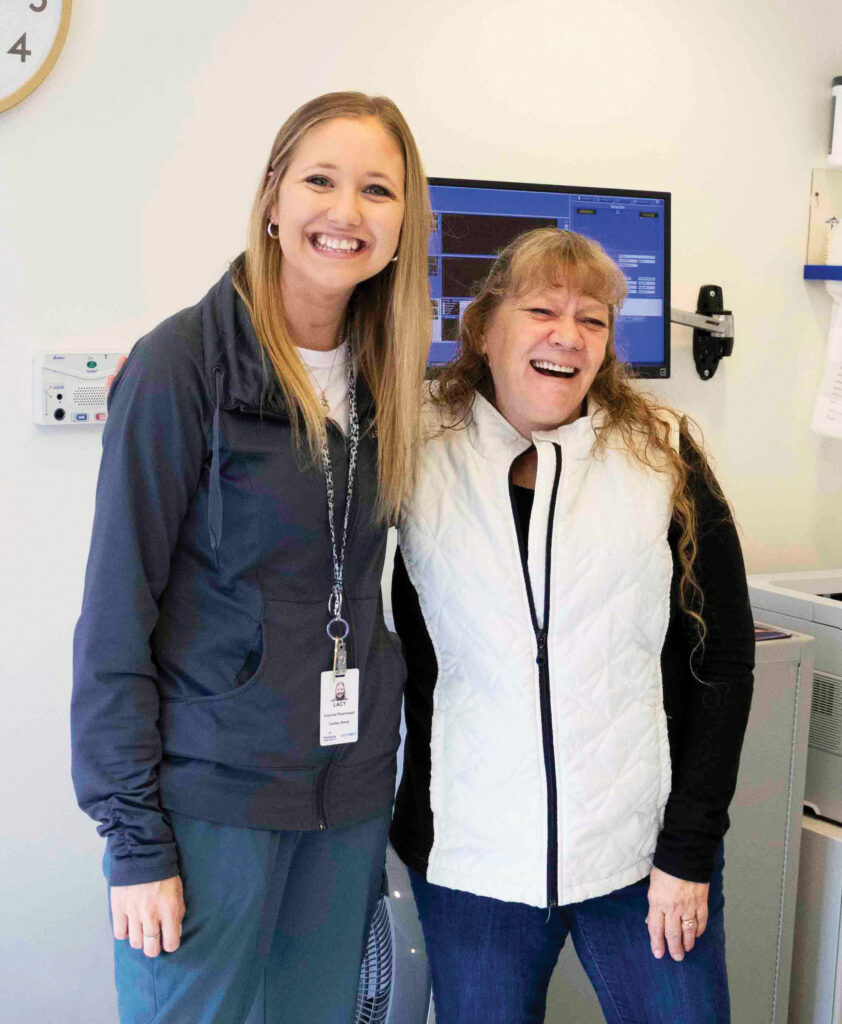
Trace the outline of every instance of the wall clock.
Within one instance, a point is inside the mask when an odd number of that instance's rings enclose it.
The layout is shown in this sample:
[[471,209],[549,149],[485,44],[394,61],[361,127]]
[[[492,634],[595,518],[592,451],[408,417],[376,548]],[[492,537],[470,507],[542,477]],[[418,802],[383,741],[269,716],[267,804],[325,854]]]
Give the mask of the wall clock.
[[10,108],[28,96],[47,76],[57,60],[66,39],[73,0],[0,0],[0,111]]

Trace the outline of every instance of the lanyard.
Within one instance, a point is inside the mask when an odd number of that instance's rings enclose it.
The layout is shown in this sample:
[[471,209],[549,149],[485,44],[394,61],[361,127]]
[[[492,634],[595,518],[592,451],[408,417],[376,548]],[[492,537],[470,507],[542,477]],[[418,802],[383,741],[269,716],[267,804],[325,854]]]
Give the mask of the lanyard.
[[349,442],[348,481],[341,544],[338,550],[335,523],[335,493],[331,461],[326,435],[322,445],[322,461],[326,484],[333,573],[333,584],[327,607],[331,617],[326,627],[327,634],[334,643],[334,673],[344,676],[347,665],[345,641],[350,631],[349,623],[341,616],[344,593],[344,568],[349,518],[352,503],[354,479],[359,443],[359,428],[356,405],[354,360],[353,353],[349,353],[348,373],[349,425]]

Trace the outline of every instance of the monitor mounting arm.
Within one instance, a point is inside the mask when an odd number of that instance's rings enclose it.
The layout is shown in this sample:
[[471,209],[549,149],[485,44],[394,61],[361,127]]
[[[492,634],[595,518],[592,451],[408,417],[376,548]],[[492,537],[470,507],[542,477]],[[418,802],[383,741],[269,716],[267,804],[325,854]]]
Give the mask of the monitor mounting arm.
[[734,320],[732,312],[723,308],[722,289],[715,285],[705,285],[700,288],[696,313],[671,308],[671,322],[688,326],[693,328],[693,356],[697,371],[703,380],[709,380],[714,374],[721,358],[732,355],[734,340]]

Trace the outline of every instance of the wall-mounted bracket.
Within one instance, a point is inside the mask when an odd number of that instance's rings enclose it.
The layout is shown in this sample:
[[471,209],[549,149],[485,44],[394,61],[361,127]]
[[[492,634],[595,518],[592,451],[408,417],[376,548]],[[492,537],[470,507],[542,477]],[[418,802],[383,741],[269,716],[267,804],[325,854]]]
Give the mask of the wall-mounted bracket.
[[709,380],[714,374],[721,358],[732,355],[734,340],[734,320],[732,312],[723,308],[722,289],[715,285],[705,285],[700,288],[696,314],[671,307],[671,322],[688,326],[693,328],[693,356],[697,371],[703,380]]

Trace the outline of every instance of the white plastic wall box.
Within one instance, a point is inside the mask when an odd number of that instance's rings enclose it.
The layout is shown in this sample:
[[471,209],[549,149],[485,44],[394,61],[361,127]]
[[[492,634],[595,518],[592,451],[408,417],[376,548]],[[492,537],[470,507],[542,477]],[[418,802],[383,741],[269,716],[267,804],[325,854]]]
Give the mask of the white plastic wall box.
[[33,357],[32,398],[33,419],[36,424],[66,427],[104,423],[107,418],[107,397],[110,380],[116,372],[119,359],[125,353],[111,352],[39,352]]
[[808,633],[815,637],[815,673],[812,701],[805,801],[821,817],[842,822],[842,601],[821,595],[842,593],[842,569],[813,572],[766,574],[749,577],[751,601],[756,618],[784,628]]
[[[757,644],[754,697],[740,765],[737,790],[730,810],[731,826],[725,841],[726,941],[733,1021],[737,1024],[787,1024],[799,860],[801,811],[806,769],[808,724],[813,670],[813,642],[810,636],[795,633],[791,639],[763,641]],[[597,1001],[568,939],[552,980],[547,1005],[547,1024],[571,1020],[579,1024],[605,1024]]]

